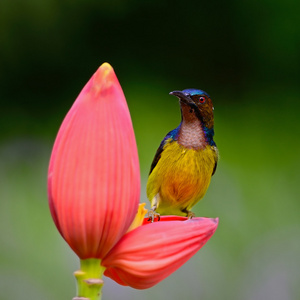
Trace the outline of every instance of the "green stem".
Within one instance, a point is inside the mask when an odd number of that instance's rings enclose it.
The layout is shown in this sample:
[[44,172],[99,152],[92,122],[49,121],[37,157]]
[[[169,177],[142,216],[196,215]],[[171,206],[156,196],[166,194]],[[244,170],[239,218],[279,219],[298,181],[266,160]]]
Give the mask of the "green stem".
[[75,277],[77,281],[77,297],[73,298],[73,300],[101,300],[101,292],[103,284],[103,280],[101,279],[105,269],[101,264],[101,259],[84,259],[80,261],[80,270],[74,272]]

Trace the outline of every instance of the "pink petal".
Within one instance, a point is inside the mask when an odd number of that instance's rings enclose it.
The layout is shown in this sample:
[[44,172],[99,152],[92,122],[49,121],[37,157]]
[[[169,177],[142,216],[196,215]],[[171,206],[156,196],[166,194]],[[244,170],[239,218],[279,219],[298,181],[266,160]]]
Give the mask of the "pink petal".
[[111,66],[105,62],[95,73],[83,89],[66,116],[59,130],[53,149],[48,172],[48,190],[50,210],[54,221],[61,234],[70,246],[81,259],[93,257],[102,258],[124,234],[130,225],[137,211],[140,192],[140,177],[137,150],[131,119],[124,94],[116,76]]
[[[159,216],[159,221],[164,221],[162,222],[171,221],[185,221],[189,219],[188,217],[173,215],[161,215],[163,216]],[[150,224],[152,224],[152,222],[150,218],[144,218],[143,225]],[[155,218],[154,222],[158,222],[158,218]]]
[[195,218],[184,221],[163,221],[163,217],[161,221],[141,226],[125,235],[103,260],[101,264],[107,268],[104,274],[121,284],[130,286],[137,289],[142,289],[149,288],[158,283],[176,270],[182,265],[202,247],[210,238],[214,233],[218,225],[218,219],[202,218]]

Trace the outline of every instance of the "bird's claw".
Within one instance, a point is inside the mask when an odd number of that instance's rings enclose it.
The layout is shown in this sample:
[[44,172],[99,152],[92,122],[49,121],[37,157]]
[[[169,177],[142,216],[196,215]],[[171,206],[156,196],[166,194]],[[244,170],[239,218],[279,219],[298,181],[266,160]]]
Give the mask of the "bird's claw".
[[188,219],[191,219],[195,217],[196,216],[195,213],[191,212],[193,211],[188,211],[187,214]]
[[160,214],[156,212],[152,209],[150,210],[149,210],[146,216],[147,218],[148,216],[148,221],[151,221],[153,223],[155,219],[159,219],[156,221],[160,221]]

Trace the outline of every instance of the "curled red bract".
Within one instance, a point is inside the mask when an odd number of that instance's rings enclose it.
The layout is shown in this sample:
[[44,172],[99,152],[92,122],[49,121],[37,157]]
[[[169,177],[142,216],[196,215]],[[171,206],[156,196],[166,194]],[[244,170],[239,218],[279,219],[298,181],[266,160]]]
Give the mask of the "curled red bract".
[[218,219],[204,218],[194,218],[187,221],[187,218],[174,216],[162,216],[160,221],[139,227],[125,235],[103,260],[102,265],[107,268],[104,274],[121,284],[130,286],[139,289],[149,288],[158,283],[176,270],[188,260],[192,256],[208,241],[215,231],[218,225]]

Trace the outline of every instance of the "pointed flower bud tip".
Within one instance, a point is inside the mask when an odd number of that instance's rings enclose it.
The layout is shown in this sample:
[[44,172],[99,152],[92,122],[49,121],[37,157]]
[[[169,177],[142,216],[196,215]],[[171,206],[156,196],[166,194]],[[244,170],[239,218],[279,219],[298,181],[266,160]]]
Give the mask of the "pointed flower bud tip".
[[95,93],[103,92],[107,89],[111,88],[113,84],[117,79],[113,69],[109,63],[103,63],[98,69],[95,73],[93,77],[93,83],[92,88]]

